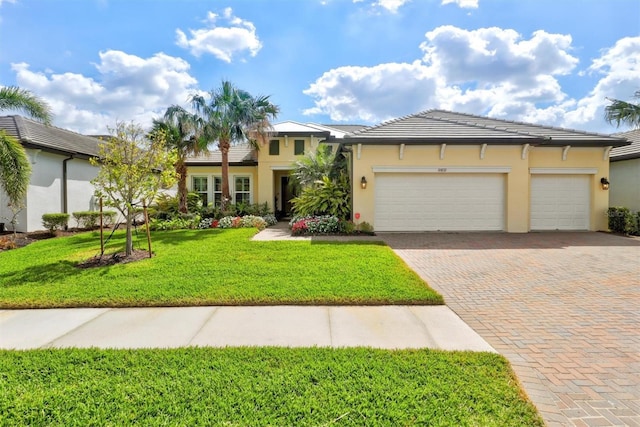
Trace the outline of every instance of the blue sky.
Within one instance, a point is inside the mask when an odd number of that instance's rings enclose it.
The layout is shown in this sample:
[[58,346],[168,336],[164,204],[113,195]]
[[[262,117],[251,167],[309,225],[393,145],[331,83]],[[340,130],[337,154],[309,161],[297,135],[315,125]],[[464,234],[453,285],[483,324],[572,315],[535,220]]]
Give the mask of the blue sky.
[[371,124],[432,108],[608,133],[620,131],[602,119],[607,97],[629,100],[640,87],[640,0],[165,0],[159,1],[127,0],[0,0],[0,86],[18,85],[40,95],[52,105],[57,126],[85,133],[103,133],[118,120],[134,121],[146,126],[172,104],[187,106],[188,95],[217,88],[224,78],[255,95],[267,95],[282,109],[277,121]]

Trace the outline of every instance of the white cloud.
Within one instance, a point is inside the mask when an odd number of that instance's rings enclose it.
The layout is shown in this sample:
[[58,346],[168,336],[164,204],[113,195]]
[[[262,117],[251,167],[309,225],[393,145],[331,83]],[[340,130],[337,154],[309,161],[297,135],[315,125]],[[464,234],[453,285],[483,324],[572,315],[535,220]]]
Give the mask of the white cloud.
[[604,107],[611,102],[606,98],[630,100],[634,93],[640,89],[640,37],[627,37],[617,41],[613,47],[603,50],[601,56],[593,60],[587,71],[591,74],[597,74],[602,76],[588,95],[578,101],[575,109],[566,113],[564,122],[567,126],[578,127],[586,126],[612,133],[615,128],[604,124]]
[[99,54],[100,62],[95,66],[98,73],[96,77],[88,77],[81,74],[67,73],[38,72],[30,70],[29,64],[23,63],[12,64],[12,68],[16,75],[16,81],[19,86],[30,90],[51,104],[55,116],[53,121],[57,126],[83,133],[105,133],[107,126],[113,127],[117,120],[133,121],[148,127],[152,118],[161,115],[170,104],[184,104],[190,93],[194,93],[197,82],[189,73],[189,64],[182,59],[158,53],[149,58],[142,58],[119,51],[110,50]]
[[349,66],[337,68],[326,72],[309,87],[304,93],[316,98],[315,107],[304,111],[305,114],[327,114],[334,120],[340,121],[361,120],[374,122],[391,118],[423,109],[425,104],[435,99],[437,83],[430,70],[418,61],[411,64],[401,63],[382,64],[372,67],[361,67]]
[[451,4],[455,4],[462,8],[477,9],[478,7],[478,0],[442,0],[442,5]]
[[393,13],[397,13],[398,9],[411,0],[379,0],[373,5],[381,7]]
[[383,64],[372,67],[340,67],[326,72],[303,93],[314,97],[316,107],[306,110],[305,114],[327,114],[334,120],[375,122],[431,108],[443,108],[470,113],[512,118],[532,117],[532,111],[538,105],[571,104],[555,76],[570,74],[579,61],[570,54],[571,36],[536,31],[528,40],[511,29],[487,28],[471,31],[449,26],[441,26],[425,34],[426,41],[421,44],[424,56],[410,64]]
[[[247,52],[253,57],[260,51],[262,45],[256,33],[256,29],[253,23],[234,16],[231,8],[226,8],[221,16],[209,11],[206,23],[208,24],[206,28],[189,30],[190,38],[180,29],[176,29],[176,44],[181,47],[190,51],[194,56],[199,57],[203,54],[210,54],[223,61],[230,63],[234,56]],[[223,20],[223,25],[218,25],[219,20]]]

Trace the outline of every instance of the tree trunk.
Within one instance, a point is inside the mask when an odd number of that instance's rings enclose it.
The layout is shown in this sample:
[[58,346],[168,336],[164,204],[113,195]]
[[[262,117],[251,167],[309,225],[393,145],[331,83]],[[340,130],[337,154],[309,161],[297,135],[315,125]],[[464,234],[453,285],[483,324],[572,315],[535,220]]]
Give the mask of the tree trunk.
[[180,159],[176,162],[175,169],[179,177],[178,182],[178,191],[179,207],[179,211],[183,213],[188,213],[187,196],[187,168],[184,159]]
[[222,141],[222,139],[219,143],[219,147],[221,152],[221,156],[222,192],[221,211],[225,211],[231,199],[230,195],[229,186],[229,169],[228,156],[230,145],[229,141]]
[[125,252],[125,256],[131,256],[133,251],[132,232],[133,207],[131,207],[127,210],[126,221],[126,237]]

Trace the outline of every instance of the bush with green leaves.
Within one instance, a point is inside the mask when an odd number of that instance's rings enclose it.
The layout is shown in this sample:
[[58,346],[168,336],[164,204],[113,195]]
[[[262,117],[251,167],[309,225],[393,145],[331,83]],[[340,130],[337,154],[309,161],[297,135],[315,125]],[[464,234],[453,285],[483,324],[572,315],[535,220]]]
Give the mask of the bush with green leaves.
[[640,234],[639,213],[634,214],[627,207],[610,207],[608,210],[608,227],[613,232],[625,234]]
[[[72,215],[76,222],[78,228],[82,228],[89,229],[94,228],[98,225],[100,218],[100,211],[80,211],[78,212],[73,212]],[[102,211],[103,219],[103,224],[108,225],[113,224],[117,213],[114,211]]]
[[167,230],[190,229],[194,229],[199,228],[201,219],[199,215],[195,214],[182,214],[170,219],[162,219],[154,218],[150,219],[149,226],[150,230],[160,230],[164,231]]
[[279,222],[278,221],[275,215],[271,213],[264,215],[262,215],[262,217],[268,226],[272,226],[277,224]]
[[67,213],[49,213],[42,215],[42,225],[46,228],[52,233],[58,229],[66,228],[70,215]]
[[[179,206],[179,200],[178,196],[164,193],[160,193],[156,197],[153,204],[149,208],[149,217],[164,220],[174,218],[180,215]],[[200,214],[202,207],[202,202],[198,194],[192,192],[187,194],[187,205],[189,214]]]
[[293,211],[298,216],[319,216],[326,215],[335,216],[346,221],[350,217],[351,211],[351,194],[349,180],[346,174],[342,174],[336,179],[331,179],[326,176],[312,186],[304,187],[298,197],[292,199]]
[[292,235],[303,235],[308,234],[312,235],[325,234],[343,234],[345,231],[345,221],[340,220],[338,217],[331,215],[327,215],[323,216],[297,217],[290,223],[292,232]]

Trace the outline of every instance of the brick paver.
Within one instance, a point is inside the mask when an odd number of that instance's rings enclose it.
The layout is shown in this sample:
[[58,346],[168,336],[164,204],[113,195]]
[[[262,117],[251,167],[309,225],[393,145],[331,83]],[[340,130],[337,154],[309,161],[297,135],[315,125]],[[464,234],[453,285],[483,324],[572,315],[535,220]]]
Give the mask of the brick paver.
[[382,233],[381,237],[435,289],[443,294],[448,305],[498,351],[509,359],[525,390],[549,426],[600,426],[619,425],[640,426],[640,239],[599,233],[557,233],[518,234],[496,233]]

